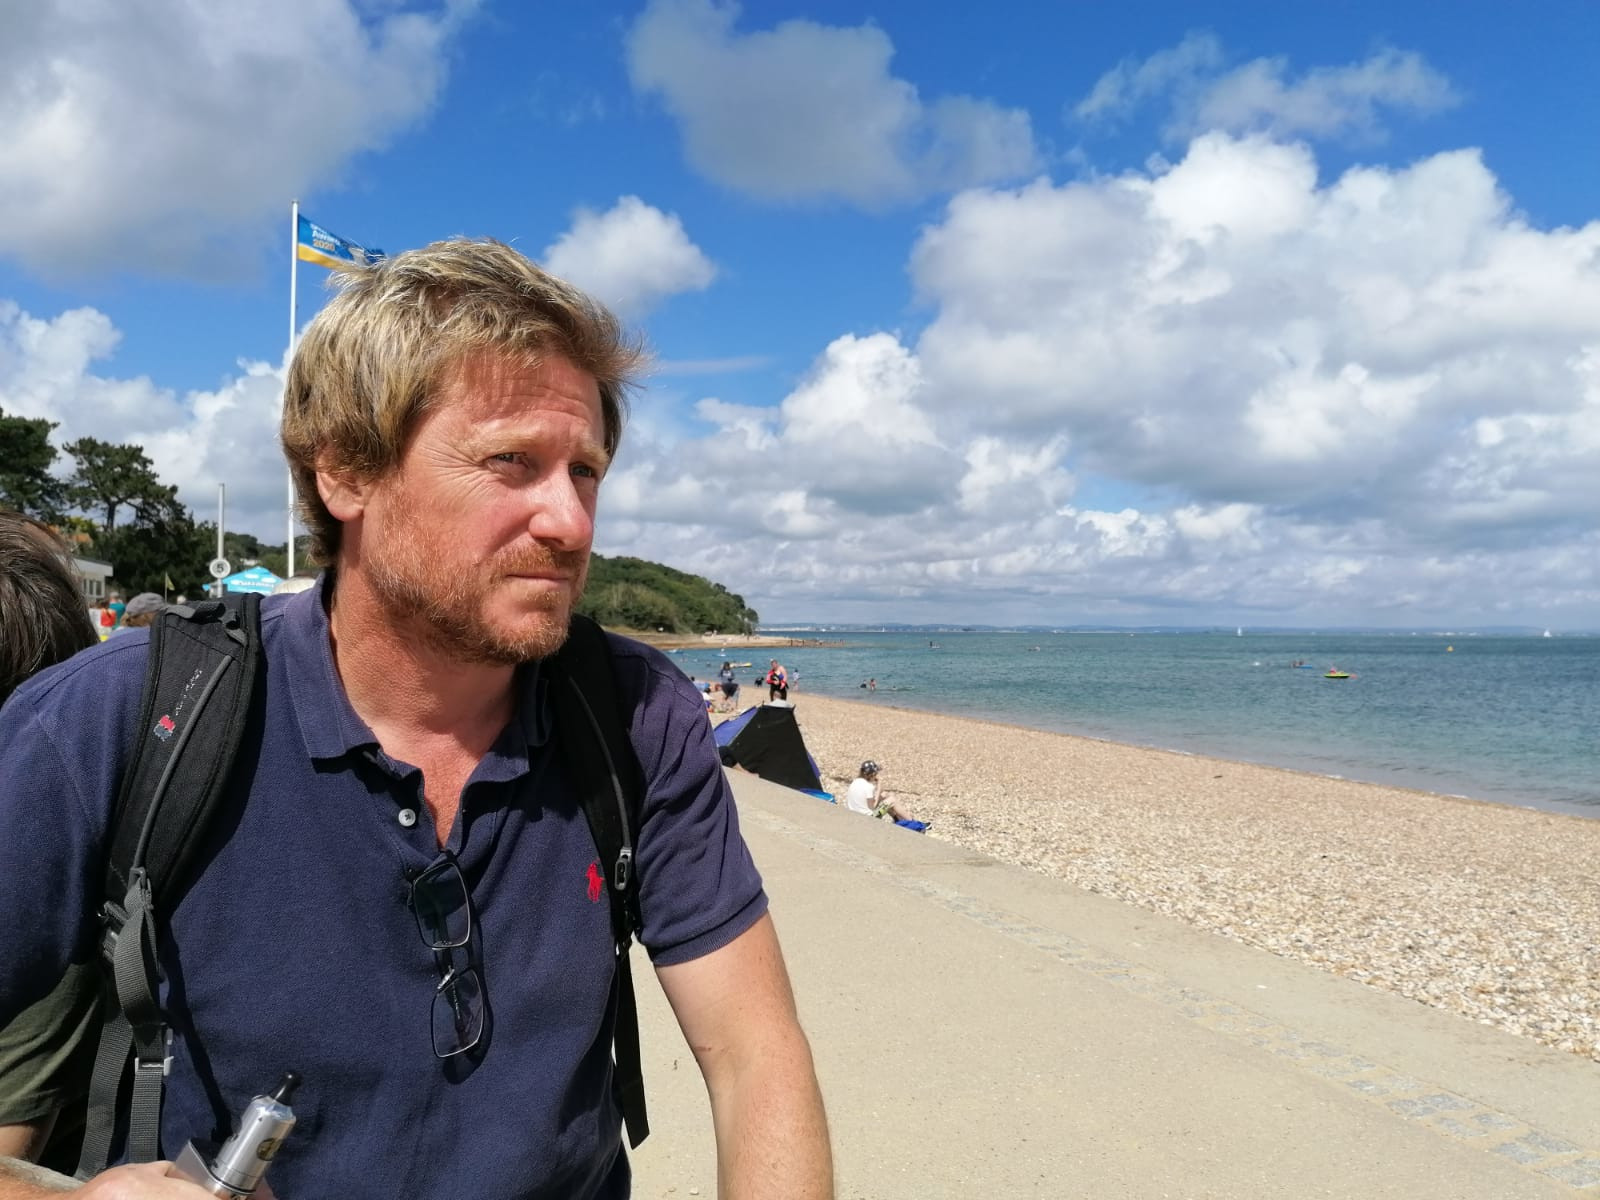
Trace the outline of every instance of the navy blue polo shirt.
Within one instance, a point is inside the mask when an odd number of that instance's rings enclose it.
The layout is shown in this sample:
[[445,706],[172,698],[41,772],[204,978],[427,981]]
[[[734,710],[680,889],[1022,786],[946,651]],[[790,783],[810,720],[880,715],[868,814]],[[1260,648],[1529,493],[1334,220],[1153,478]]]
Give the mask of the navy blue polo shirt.
[[[555,749],[536,665],[519,671],[517,714],[471,776],[447,843],[470,886],[489,1023],[478,1051],[441,1062],[432,1051],[430,1012],[439,972],[408,907],[408,879],[440,855],[416,768],[388,757],[347,699],[333,663],[321,588],[264,603],[266,698],[260,732],[241,753],[235,801],[210,833],[206,867],[164,907],[164,1000],[176,1035],[162,1124],[164,1153],[174,1157],[188,1139],[222,1136],[252,1096],[270,1089],[287,1069],[305,1078],[293,1104],[300,1122],[272,1169],[271,1184],[281,1200],[325,1196],[626,1197],[629,1176],[610,1079],[612,945],[608,899],[589,884],[598,853]],[[107,828],[126,751],[136,730],[149,639],[140,630],[87,651],[25,684],[0,711],[0,919],[4,942],[0,1029],[53,989],[73,962],[90,961]],[[657,966],[689,961],[731,942],[766,911],[766,896],[742,838],[699,695],[663,654],[613,636],[622,699],[647,783],[637,858],[645,946]]]

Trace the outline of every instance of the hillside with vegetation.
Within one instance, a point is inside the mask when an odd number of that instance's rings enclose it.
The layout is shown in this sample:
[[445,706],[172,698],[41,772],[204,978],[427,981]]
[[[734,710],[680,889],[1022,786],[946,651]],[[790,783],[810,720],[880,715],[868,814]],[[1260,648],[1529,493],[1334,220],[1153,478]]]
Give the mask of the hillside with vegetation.
[[750,634],[760,618],[739,595],[730,592],[721,584],[656,563],[632,557],[607,557],[596,554],[591,557],[588,581],[579,611],[609,628],[684,634]]

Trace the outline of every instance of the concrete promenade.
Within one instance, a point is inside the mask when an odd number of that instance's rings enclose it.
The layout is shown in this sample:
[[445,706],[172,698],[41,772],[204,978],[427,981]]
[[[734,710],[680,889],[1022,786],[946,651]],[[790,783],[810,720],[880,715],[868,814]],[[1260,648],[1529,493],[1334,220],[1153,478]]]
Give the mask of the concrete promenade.
[[[1250,948],[734,772],[743,829],[764,874],[827,1101],[841,1199],[918,1200],[937,1197],[1205,1198],[1398,1197],[1446,1200],[1600,1197],[1600,1065]],[[715,1161],[708,1106],[697,1069],[639,950],[634,950],[653,1135],[633,1157],[637,1198],[715,1197]]]

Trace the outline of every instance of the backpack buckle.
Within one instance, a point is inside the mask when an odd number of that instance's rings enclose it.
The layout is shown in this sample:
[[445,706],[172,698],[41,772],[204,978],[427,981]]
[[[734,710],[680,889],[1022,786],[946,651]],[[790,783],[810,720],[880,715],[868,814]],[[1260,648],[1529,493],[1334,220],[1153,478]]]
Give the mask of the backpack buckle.
[[134,1058],[133,1068],[136,1076],[149,1075],[158,1075],[164,1078],[170,1076],[173,1059],[169,1053],[160,1058],[145,1059],[137,1057]]
[[136,1077],[143,1075],[158,1075],[164,1078],[170,1076],[173,1059],[171,1052],[173,1033],[171,1029],[163,1027],[158,1047],[160,1057],[146,1057],[135,1047],[133,1055],[133,1069]]
[[620,851],[615,865],[613,885],[618,892],[626,892],[631,882],[633,853],[631,847],[624,846]]

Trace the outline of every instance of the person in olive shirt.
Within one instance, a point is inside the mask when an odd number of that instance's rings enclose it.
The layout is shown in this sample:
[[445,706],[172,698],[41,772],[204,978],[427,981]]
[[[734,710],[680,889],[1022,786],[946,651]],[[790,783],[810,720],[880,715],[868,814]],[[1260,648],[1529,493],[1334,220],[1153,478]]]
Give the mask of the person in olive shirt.
[[[10,510],[0,510],[0,707],[20,684],[40,671],[100,642],[97,629],[91,624],[69,548],[43,523]],[[95,1008],[77,1003],[77,997],[96,986],[92,966],[74,964],[59,986],[0,1029],[0,1127],[30,1121],[70,1100],[63,1082],[80,1074],[91,1064],[98,1019]],[[35,1130],[11,1148],[26,1158],[39,1158],[54,1126]],[[71,1171],[70,1147],[77,1130],[59,1130],[69,1150],[50,1165]]]

